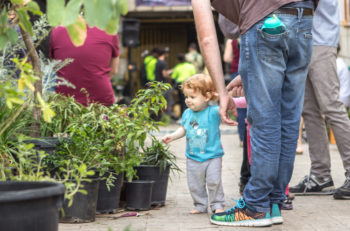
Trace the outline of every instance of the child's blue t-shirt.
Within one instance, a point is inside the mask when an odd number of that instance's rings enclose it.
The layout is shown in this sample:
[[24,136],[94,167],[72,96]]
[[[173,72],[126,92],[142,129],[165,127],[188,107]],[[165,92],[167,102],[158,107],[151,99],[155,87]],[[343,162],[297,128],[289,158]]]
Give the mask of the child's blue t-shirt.
[[199,112],[195,112],[190,109],[185,110],[182,116],[182,125],[186,132],[186,156],[191,159],[202,162],[210,159],[220,157],[224,154],[220,138],[220,131],[219,127],[221,120],[218,112],[219,108],[218,106],[208,106],[207,108]]

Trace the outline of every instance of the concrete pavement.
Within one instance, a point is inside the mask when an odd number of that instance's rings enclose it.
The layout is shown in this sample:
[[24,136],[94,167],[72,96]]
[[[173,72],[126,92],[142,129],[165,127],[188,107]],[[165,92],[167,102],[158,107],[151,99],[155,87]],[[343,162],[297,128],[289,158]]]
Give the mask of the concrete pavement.
[[[92,223],[80,224],[59,224],[59,231],[123,231],[126,227],[130,226],[130,231],[190,231],[194,230],[207,231],[246,230],[256,230],[257,228],[215,226],[209,223],[209,214],[190,215],[188,212],[193,208],[191,196],[188,191],[185,172],[185,139],[183,138],[170,144],[171,150],[176,154],[179,167],[184,171],[182,173],[171,175],[168,188],[166,205],[163,207],[147,211],[140,212],[141,216],[137,217],[115,218],[128,211],[122,211],[118,214],[98,215],[96,221]],[[284,224],[263,228],[264,230],[283,231],[315,231],[350,230],[350,200],[334,200],[332,196],[298,196],[293,202],[294,210],[288,211],[283,211]],[[227,209],[235,205],[234,199],[239,199],[238,186],[242,156],[242,148],[239,147],[237,128],[223,125],[221,128],[222,132],[222,141],[225,153],[223,160],[223,183],[227,205]],[[308,174],[310,163],[308,152],[308,145],[304,143],[304,154],[296,156],[294,173],[291,181],[291,185],[295,185],[304,176]],[[336,187],[341,186],[345,179],[343,166],[336,145],[330,145],[332,161],[332,175]],[[175,130],[178,125],[171,125],[160,129],[162,130],[156,134],[160,138],[164,135]]]

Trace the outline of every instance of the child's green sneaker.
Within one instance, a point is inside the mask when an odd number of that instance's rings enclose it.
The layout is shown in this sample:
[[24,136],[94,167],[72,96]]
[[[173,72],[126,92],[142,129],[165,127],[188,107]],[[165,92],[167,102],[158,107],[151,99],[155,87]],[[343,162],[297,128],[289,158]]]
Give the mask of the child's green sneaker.
[[271,211],[271,218],[272,224],[282,224],[283,222],[283,217],[282,217],[280,209],[278,204],[272,204]]
[[272,221],[269,213],[258,212],[253,208],[246,205],[244,199],[239,199],[236,206],[222,213],[213,214],[210,219],[211,223],[218,225],[229,226],[272,226]]

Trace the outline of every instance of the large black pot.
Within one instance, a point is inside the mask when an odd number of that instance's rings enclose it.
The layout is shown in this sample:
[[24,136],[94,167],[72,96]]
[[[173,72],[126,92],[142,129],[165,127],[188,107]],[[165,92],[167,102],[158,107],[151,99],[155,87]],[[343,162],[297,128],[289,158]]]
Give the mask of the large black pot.
[[137,180],[130,182],[126,182],[126,208],[129,210],[149,210],[151,206],[152,189],[153,187],[154,181],[146,181]]
[[[106,185],[106,180],[101,180],[99,184],[99,188],[96,213],[116,213],[119,206],[120,199],[121,189],[123,182],[124,174],[122,173],[118,175],[115,175],[116,179],[113,183],[114,185],[110,187],[109,191]],[[103,177],[108,177],[110,173],[106,173]]]
[[98,193],[99,185],[99,178],[90,178],[91,182],[83,182],[84,187],[82,188],[88,193],[85,195],[79,192],[76,193],[73,198],[73,204],[68,208],[68,200],[65,200],[63,207],[64,213],[60,218],[59,222],[64,223],[78,223],[91,222],[95,221],[96,210]]
[[137,175],[139,180],[150,180],[154,181],[154,185],[153,187],[152,194],[151,205],[158,205],[162,206],[165,205],[168,182],[168,181],[170,169],[170,165],[168,165],[164,171],[160,170],[159,166],[140,165],[140,166],[134,168],[137,170]]
[[58,229],[59,212],[58,210],[62,205],[65,188],[63,184],[48,182],[26,182],[4,181],[0,183],[0,230],[9,231],[57,231]]

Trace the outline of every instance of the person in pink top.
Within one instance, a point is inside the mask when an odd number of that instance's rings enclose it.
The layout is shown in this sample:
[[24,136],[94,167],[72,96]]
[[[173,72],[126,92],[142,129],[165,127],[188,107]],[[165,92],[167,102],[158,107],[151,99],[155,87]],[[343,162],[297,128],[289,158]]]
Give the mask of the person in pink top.
[[[119,58],[119,42],[118,35],[110,35],[103,31],[95,27],[91,28],[87,26],[87,36],[83,45],[78,47],[73,45],[65,27],[57,27],[53,29],[50,39],[50,58],[58,60],[64,60],[71,57],[74,61],[58,71],[57,75],[64,78],[75,86],[75,89],[65,86],[59,86],[56,88],[56,92],[67,96],[74,96],[76,101],[86,106],[90,103],[99,103],[108,106],[112,105],[115,101],[114,91],[113,90],[110,79],[117,73]],[[82,91],[84,88],[86,92]]]

